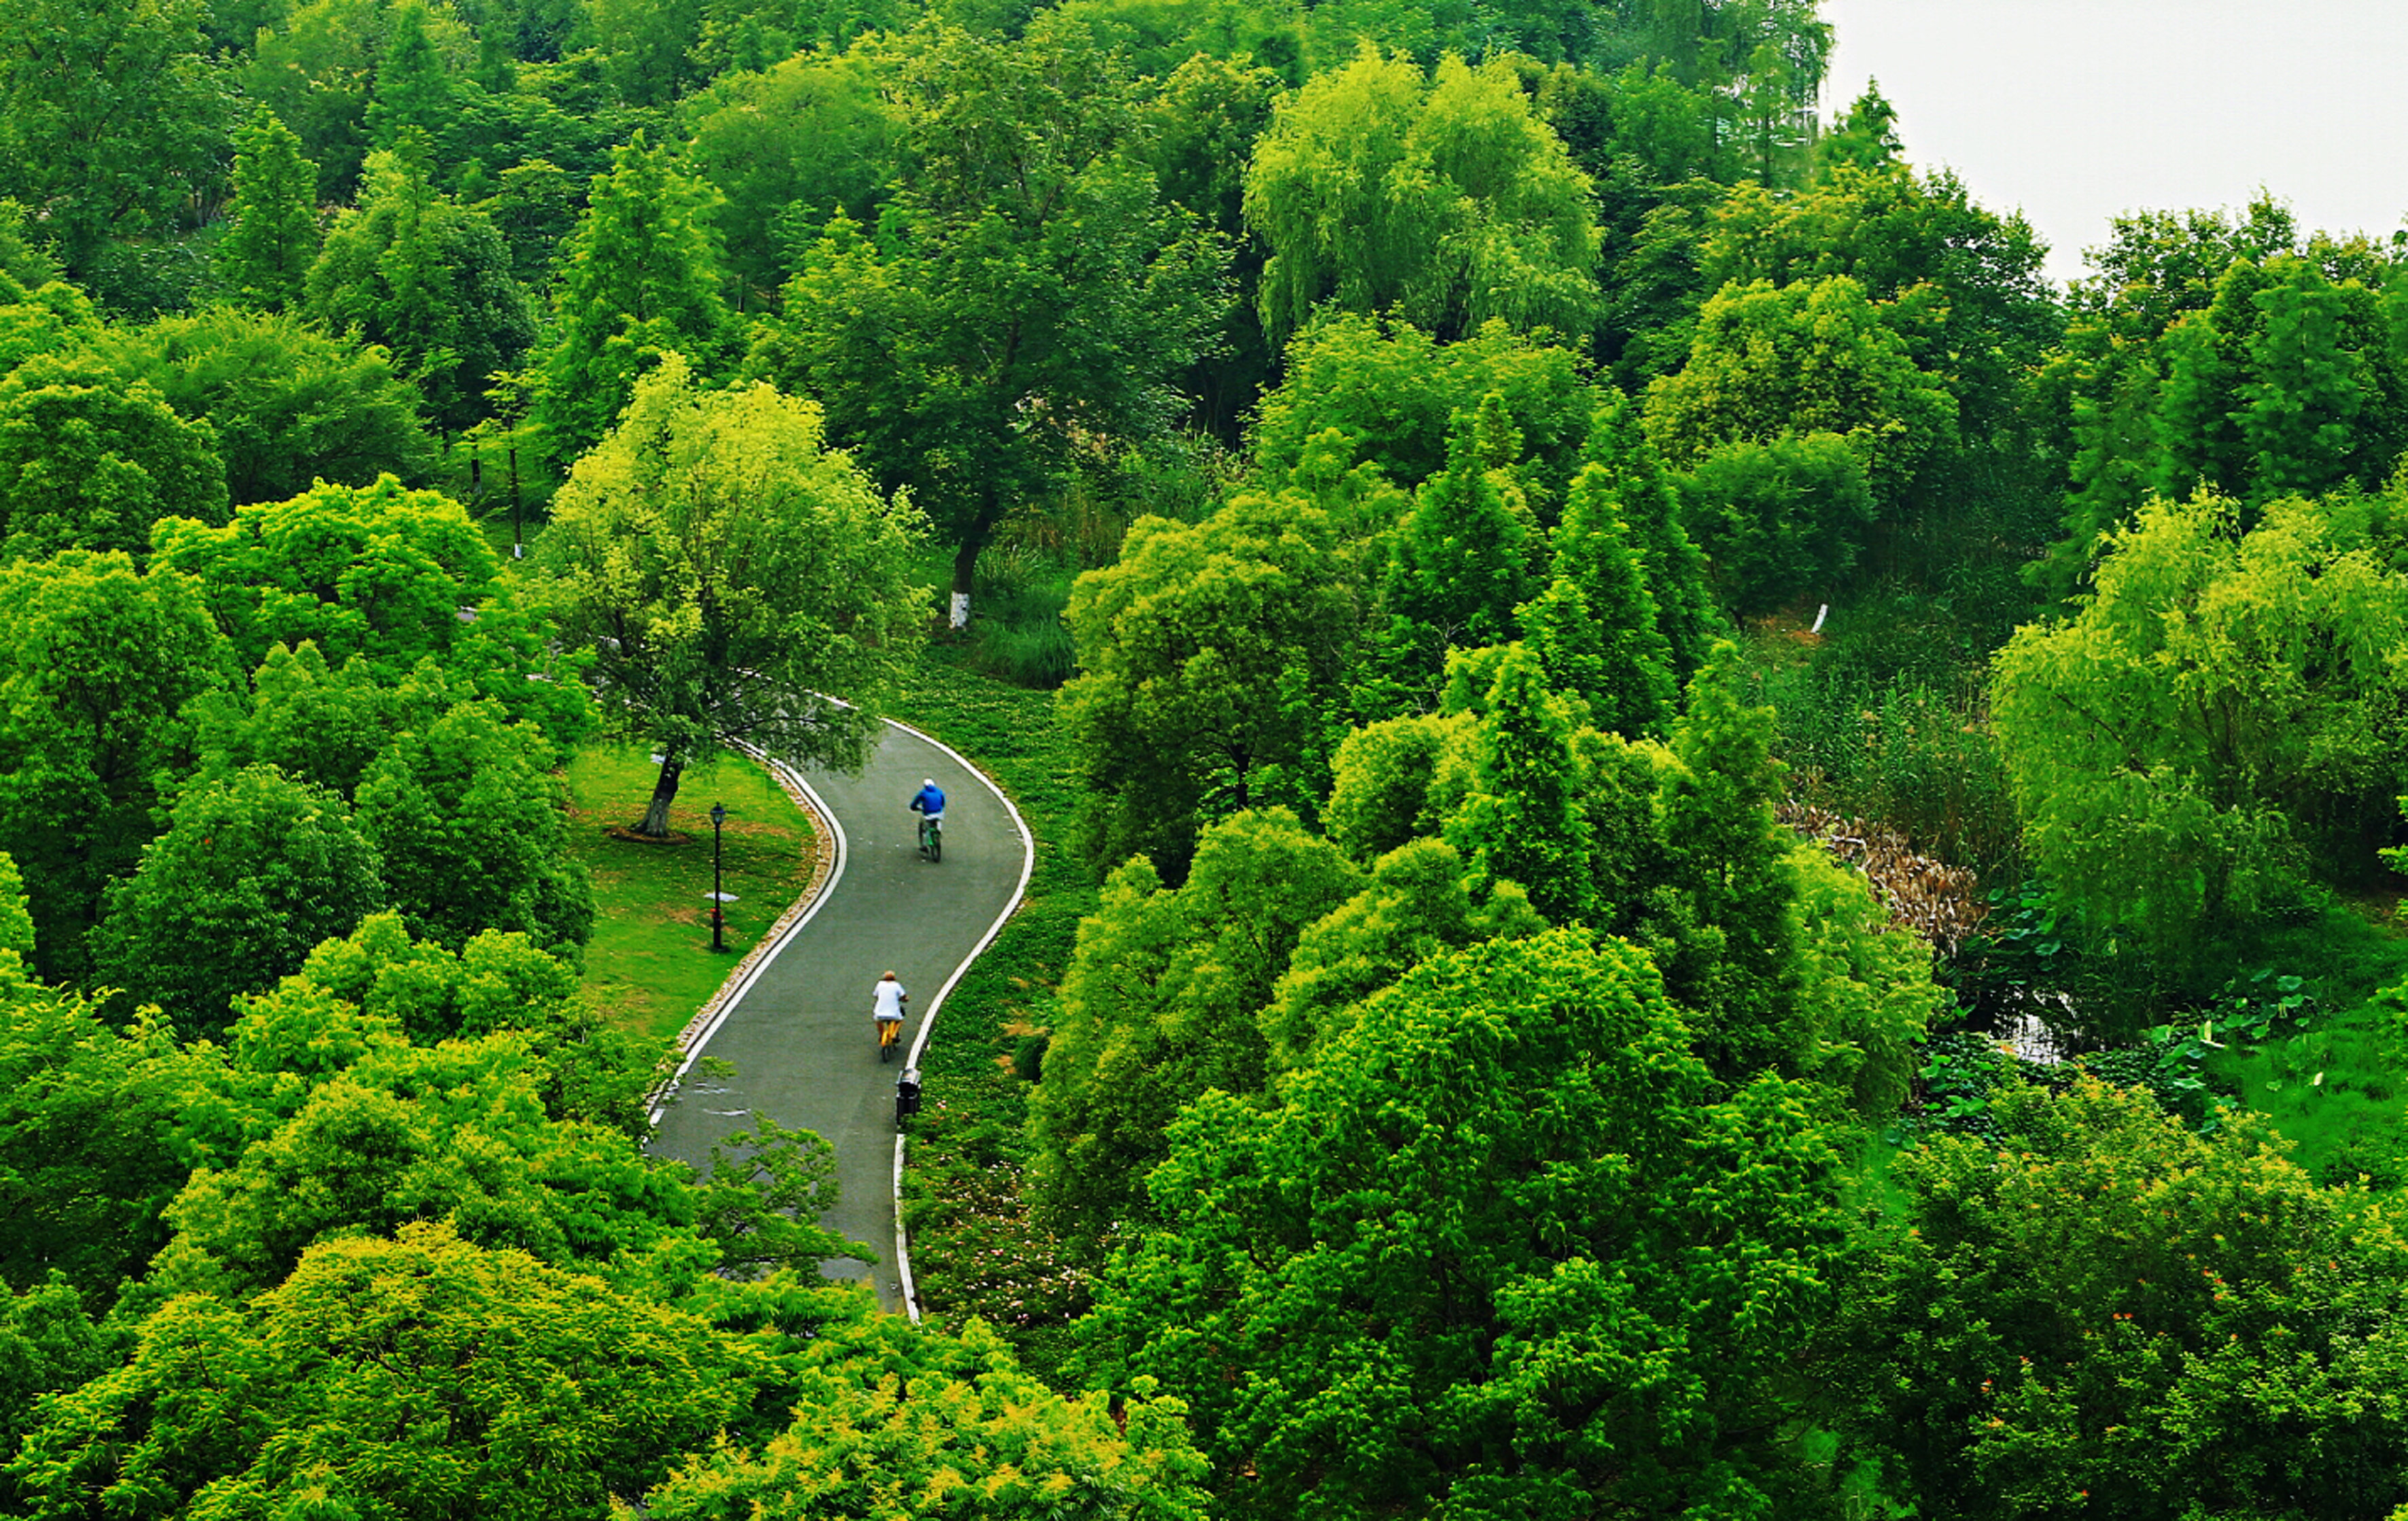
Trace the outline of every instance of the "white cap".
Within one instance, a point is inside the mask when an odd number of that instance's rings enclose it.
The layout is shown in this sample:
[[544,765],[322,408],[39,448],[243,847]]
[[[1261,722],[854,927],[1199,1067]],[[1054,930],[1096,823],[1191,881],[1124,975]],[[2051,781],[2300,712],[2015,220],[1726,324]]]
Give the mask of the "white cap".
[[924,787],[934,787],[937,785],[932,779],[924,779]]

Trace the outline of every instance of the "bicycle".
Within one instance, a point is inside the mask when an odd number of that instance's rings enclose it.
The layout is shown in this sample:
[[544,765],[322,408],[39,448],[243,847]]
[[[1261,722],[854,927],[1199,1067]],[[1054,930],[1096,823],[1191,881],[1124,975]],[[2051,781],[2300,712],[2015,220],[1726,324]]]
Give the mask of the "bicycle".
[[899,1043],[899,1036],[904,1020],[900,1017],[889,1018],[875,1018],[880,1063],[884,1064],[891,1060]]
[[941,833],[941,814],[922,814],[918,830],[919,854],[933,864],[940,862],[942,851]]

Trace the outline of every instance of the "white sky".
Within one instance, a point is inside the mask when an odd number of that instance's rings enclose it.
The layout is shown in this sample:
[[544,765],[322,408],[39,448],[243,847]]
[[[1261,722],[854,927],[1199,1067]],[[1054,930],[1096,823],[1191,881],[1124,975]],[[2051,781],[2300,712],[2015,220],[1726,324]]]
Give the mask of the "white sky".
[[2261,184],[2292,207],[2301,228],[2388,235],[2408,214],[2408,0],[1822,0],[1821,12],[1837,35],[1824,101],[1827,121],[1856,97],[1870,77],[1898,111],[1907,158],[1922,170],[1953,165],[1978,204],[2001,212],[2019,208],[2051,247],[2045,272],[2060,280],[2084,273],[2083,251],[2105,241],[2110,217],[2129,209],[2245,206]]

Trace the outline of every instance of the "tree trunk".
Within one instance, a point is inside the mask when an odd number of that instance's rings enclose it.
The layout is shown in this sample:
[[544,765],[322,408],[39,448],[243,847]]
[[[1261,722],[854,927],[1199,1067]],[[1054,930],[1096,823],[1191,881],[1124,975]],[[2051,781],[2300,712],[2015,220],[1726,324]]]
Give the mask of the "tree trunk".
[[983,534],[973,534],[958,546],[953,558],[953,580],[948,618],[948,628],[956,633],[965,630],[969,622],[974,568],[982,547]]
[[683,762],[681,755],[673,751],[665,756],[648,808],[637,832],[648,838],[662,839],[668,835],[668,811],[678,791]]

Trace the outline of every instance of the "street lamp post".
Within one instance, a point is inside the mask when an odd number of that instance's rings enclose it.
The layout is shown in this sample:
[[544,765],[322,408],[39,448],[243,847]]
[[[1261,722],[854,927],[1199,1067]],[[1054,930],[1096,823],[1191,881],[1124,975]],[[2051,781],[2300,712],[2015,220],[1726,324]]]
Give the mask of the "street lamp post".
[[715,803],[710,814],[714,829],[714,883],[711,912],[714,953],[724,952],[724,901],[722,869],[721,833],[727,812],[723,803]]

